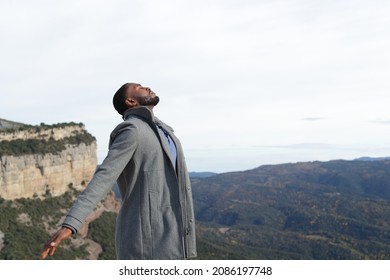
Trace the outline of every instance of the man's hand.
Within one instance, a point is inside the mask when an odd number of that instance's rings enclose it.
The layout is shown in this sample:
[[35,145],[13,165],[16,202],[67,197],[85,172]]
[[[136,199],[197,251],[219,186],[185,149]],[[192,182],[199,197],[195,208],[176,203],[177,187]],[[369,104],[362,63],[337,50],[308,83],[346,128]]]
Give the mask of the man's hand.
[[54,253],[59,244],[63,241],[69,238],[72,234],[72,230],[66,227],[62,227],[55,233],[45,245],[41,253],[42,260],[43,259],[45,259],[48,255],[52,256]]

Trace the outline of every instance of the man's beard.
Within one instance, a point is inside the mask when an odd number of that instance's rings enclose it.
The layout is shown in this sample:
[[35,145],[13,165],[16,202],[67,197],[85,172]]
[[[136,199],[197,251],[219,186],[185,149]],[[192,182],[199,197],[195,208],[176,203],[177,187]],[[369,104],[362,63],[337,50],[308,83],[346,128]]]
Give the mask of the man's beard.
[[156,106],[159,102],[160,101],[158,96],[153,96],[155,97],[142,97],[138,99],[139,104],[142,106]]

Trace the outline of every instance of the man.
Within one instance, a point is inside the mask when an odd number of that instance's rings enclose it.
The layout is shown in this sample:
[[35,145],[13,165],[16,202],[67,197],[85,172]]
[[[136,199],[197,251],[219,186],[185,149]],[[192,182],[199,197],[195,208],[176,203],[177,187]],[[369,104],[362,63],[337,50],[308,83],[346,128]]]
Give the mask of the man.
[[78,231],[87,216],[111,189],[116,180],[118,184],[122,200],[122,205],[117,218],[115,238],[116,254],[118,259],[184,259],[196,256],[195,222],[190,183],[182,148],[179,141],[173,133],[173,129],[156,118],[153,113],[153,109],[159,102],[159,98],[150,88],[134,83],[126,83],[114,94],[113,103],[115,108],[124,120],[111,132],[108,154],[97,170],[85,190],[81,193],[63,221],[62,226],[45,245],[40,255],[44,260],[48,255],[52,256],[60,243]]

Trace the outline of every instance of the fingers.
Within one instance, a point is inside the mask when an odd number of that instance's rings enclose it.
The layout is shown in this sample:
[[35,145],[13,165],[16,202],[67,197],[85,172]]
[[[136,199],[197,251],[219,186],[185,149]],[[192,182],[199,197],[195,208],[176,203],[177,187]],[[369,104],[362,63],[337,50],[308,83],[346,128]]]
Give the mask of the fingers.
[[42,252],[41,253],[41,258],[44,259],[50,254],[52,257],[51,250],[52,252],[52,248],[49,246],[45,246]]
[[45,249],[47,248],[45,248],[41,253],[41,259],[45,259],[47,256],[49,252],[50,248]]
[[57,246],[56,248],[55,243],[51,243],[54,244],[51,248],[50,254],[48,255],[53,256],[54,255],[54,251],[55,253]]
[[46,243],[41,253],[41,258],[44,259],[48,256],[48,255],[53,256],[54,253],[56,249],[56,243],[54,242],[48,241],[50,242]]
[[41,258],[44,259],[49,255],[49,256],[53,256],[59,244],[64,240],[68,239],[72,233],[71,229],[65,228],[61,228],[56,232],[44,246],[44,247],[41,253]]

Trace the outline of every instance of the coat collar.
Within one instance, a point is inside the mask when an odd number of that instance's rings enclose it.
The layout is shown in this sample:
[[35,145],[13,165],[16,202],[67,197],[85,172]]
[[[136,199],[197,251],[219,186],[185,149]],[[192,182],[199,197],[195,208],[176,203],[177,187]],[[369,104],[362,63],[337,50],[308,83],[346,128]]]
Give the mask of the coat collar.
[[126,120],[131,116],[137,116],[141,118],[146,120],[146,121],[154,123],[159,126],[170,132],[174,132],[173,128],[163,122],[156,117],[154,116],[153,111],[151,111],[148,107],[144,106],[138,106],[140,107],[130,108],[125,111],[123,115],[123,119]]
[[140,117],[153,122],[155,121],[155,118],[153,113],[148,107],[144,106],[138,106],[140,107],[130,108],[128,109],[124,112],[123,117],[124,120],[128,119],[131,115]]

